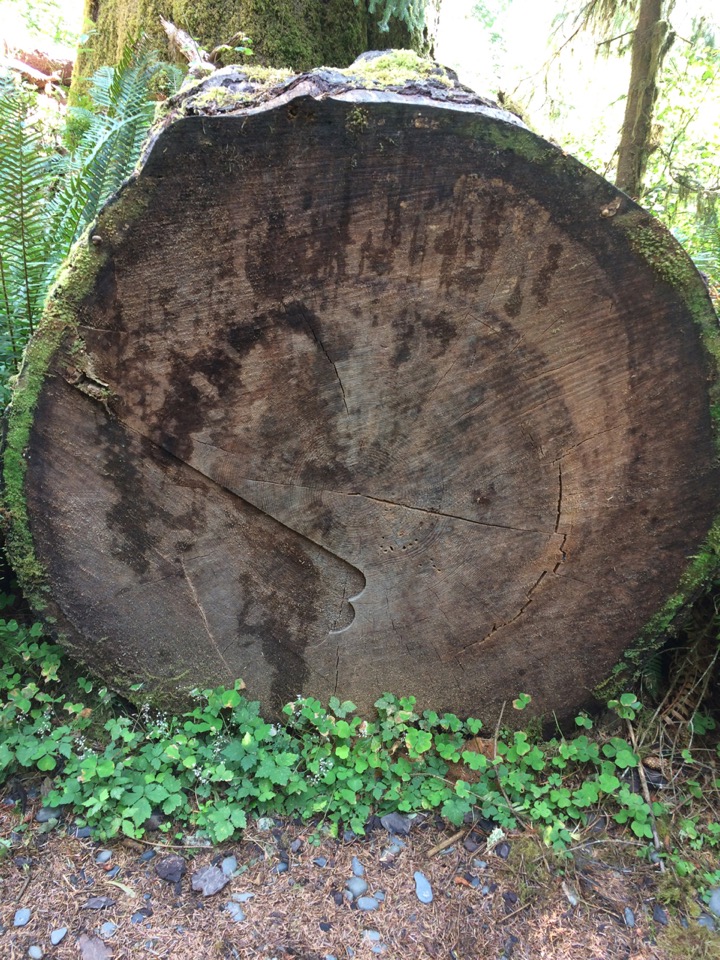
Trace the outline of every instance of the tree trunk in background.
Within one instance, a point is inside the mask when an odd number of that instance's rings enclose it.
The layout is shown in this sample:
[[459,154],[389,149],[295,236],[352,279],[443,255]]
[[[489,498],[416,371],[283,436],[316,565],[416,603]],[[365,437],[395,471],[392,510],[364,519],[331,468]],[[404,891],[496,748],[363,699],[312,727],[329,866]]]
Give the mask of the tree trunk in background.
[[[489,717],[522,690],[532,695],[535,711],[573,717],[626,651],[649,649],[716,566],[720,498],[712,411],[717,411],[716,322],[701,278],[664,228],[613,186],[414,55],[405,53],[261,86],[228,69],[174,99],[138,174],[100,215],[91,238],[76,250],[29,351],[10,412],[4,470],[7,548],[27,596],[68,645],[117,688],[138,683],[158,700],[241,677],[268,713],[300,694],[353,700],[367,713],[382,691],[417,695],[421,707]],[[411,59],[418,71],[404,83],[400,68]]]
[[222,43],[228,42],[235,33],[242,31],[252,39],[255,53],[252,63],[300,71],[321,65],[345,67],[365,50],[398,47],[421,49],[424,38],[410,35],[402,24],[393,23],[388,33],[380,33],[375,17],[368,14],[365,3],[355,4],[353,0],[86,0],[86,20],[96,28],[88,43],[80,50],[75,75],[85,78],[101,65],[116,63],[128,38],[144,33],[153,41],[161,55],[168,59],[177,57],[168,49],[167,38],[158,20],[161,15],[189,33],[200,45],[209,50]]
[[641,0],[632,47],[631,75],[619,148],[616,185],[634,198],[638,198],[642,193],[647,161],[651,148],[651,141],[653,114],[658,92],[658,79],[663,60],[672,42],[668,24],[663,18],[663,0]]

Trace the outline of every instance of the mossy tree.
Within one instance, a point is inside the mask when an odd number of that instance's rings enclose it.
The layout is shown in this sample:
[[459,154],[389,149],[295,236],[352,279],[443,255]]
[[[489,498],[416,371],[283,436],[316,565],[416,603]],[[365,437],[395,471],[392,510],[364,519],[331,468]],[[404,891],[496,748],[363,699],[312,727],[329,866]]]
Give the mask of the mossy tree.
[[160,22],[160,15],[186,31],[208,50],[227,42],[240,31],[252,38],[256,62],[265,65],[290,68],[299,71],[320,65],[347,66],[364,50],[394,47],[411,47],[420,51],[426,43],[417,18],[390,19],[387,30],[381,29],[382,11],[380,6],[352,0],[197,0],[86,0],[85,13],[87,26],[93,30],[90,40],[81,50],[76,69],[76,76],[88,76],[99,66],[117,62],[128,38],[141,33],[148,35],[169,58],[174,55],[167,48],[167,41]]

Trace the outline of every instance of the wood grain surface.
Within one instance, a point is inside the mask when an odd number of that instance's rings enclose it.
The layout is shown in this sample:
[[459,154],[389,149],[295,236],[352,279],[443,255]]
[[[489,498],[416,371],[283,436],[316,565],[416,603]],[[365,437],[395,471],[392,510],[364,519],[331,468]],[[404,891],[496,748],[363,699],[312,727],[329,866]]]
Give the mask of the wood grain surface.
[[590,701],[593,689],[673,591],[718,511],[718,490],[707,389],[708,361],[688,307],[631,246],[621,218],[646,216],[614,188],[527,131],[482,112],[428,103],[422,97],[310,96],[300,89],[258,109],[179,119],[158,136],[139,176],[124,192],[143,194],[144,208],[113,241],[101,218],[94,232],[103,264],[45,378],[28,447],[27,504],[37,555],[47,571],[52,613],[73,648],[117,686],[140,680],[162,692],[243,680],[269,714],[300,694],[351,699],[366,711],[383,691],[417,695],[422,706],[487,717],[522,689],[538,710],[565,714]]

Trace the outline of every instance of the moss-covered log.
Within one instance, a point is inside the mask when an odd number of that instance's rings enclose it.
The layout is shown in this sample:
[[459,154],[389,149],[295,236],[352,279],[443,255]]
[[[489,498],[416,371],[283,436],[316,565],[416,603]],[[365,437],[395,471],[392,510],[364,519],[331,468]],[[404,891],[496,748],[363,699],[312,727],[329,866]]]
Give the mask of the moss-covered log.
[[716,323],[703,282],[682,250],[655,220],[607,182],[413,54],[366,59],[349,70],[257,79],[229,67],[178,96],[151,140],[141,171],[108,206],[65,270],[26,361],[11,409],[4,469],[10,555],[32,602],[68,645],[116,687],[143,681],[159,695],[243,678],[268,711],[300,694],[350,698],[366,710],[383,690],[416,694],[424,707],[487,715],[520,690],[531,693],[536,710],[564,715],[586,703],[618,662],[657,641],[716,565],[718,490],[714,420],[717,408]]
[[160,15],[190,34],[198,43],[209,51],[221,44],[227,44],[236,33],[242,32],[252,38],[254,53],[253,62],[263,65],[300,71],[326,64],[346,66],[367,49],[396,46],[422,48],[426,41],[424,37],[410,35],[403,23],[391,22],[389,32],[380,33],[376,16],[369,15],[365,3],[351,0],[202,0],[86,0],[85,13],[86,23],[93,31],[89,41],[80,49],[76,67],[76,77],[89,77],[99,66],[117,63],[126,43],[143,32],[166,59],[174,59],[179,55],[168,47],[167,38],[160,22]]

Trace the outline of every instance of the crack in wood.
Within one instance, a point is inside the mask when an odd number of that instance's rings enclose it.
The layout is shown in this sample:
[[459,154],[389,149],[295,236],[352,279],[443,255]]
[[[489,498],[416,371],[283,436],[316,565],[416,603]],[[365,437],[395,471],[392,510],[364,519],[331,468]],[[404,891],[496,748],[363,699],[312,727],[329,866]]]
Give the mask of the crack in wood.
[[498,623],[494,623],[490,631],[483,637],[473,641],[465,646],[460,650],[460,654],[463,654],[477,646],[481,645],[490,639],[495,633],[517,621],[533,601],[533,594],[537,589],[548,574],[548,570],[544,570],[526,593],[526,600],[518,612],[512,618]]
[[[433,509],[414,506],[364,493],[333,490],[291,482],[280,481],[269,479],[261,479],[243,476],[237,477],[238,481],[250,483],[264,484],[309,491],[315,494],[323,494],[346,498],[361,498],[414,512],[418,512],[440,518],[453,519],[457,521],[492,529],[506,530],[514,532],[546,536],[556,532],[532,528],[523,528],[510,525],[478,520]],[[194,438],[193,441],[212,448],[221,453],[232,454],[222,448],[203,440]],[[201,475],[211,480],[203,471],[193,467]],[[268,513],[273,519],[277,519],[272,514]],[[268,512],[258,507],[261,512]],[[307,539],[312,539],[302,534]]]
[[[336,365],[330,356],[325,346],[314,327],[308,315],[307,311],[302,303],[294,303],[293,305],[298,311],[317,345],[333,369],[341,391],[344,406],[347,415],[349,415],[349,411],[346,398],[345,390]],[[287,313],[288,308],[288,304],[283,304]]]
[[561,520],[563,492],[563,487],[562,466],[560,462],[558,465],[558,493],[557,512],[554,532],[558,534]]
[[183,559],[179,558],[180,565],[185,579],[188,585],[192,599],[200,614],[205,630],[210,641],[218,656],[225,666],[231,679],[233,680],[237,679],[234,674],[212,632],[206,615],[194,585],[188,573]]

